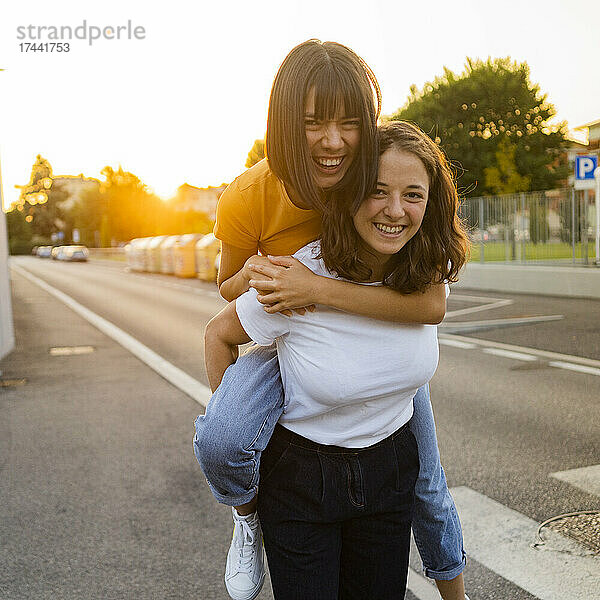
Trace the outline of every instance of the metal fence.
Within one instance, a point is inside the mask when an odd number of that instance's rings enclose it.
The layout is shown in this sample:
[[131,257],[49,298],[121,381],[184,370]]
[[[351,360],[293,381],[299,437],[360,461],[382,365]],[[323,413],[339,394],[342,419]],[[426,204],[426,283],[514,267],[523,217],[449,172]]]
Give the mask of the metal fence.
[[471,260],[482,262],[500,261],[505,262],[559,264],[594,264],[596,260],[595,253],[595,212],[594,191],[577,190],[565,189],[496,196],[465,198],[461,207],[461,215],[469,228],[472,241]]

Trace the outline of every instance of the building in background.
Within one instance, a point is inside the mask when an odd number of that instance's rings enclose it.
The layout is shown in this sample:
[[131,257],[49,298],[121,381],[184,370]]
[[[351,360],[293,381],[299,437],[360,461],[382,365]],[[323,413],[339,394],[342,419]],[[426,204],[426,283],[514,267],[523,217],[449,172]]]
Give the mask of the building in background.
[[185,183],[178,188],[177,193],[174,199],[174,206],[175,210],[184,212],[191,211],[204,213],[213,221],[215,220],[217,203],[220,196],[226,188],[226,184],[216,187],[200,188]]
[[600,150],[600,119],[588,123],[575,128],[576,131],[583,131],[587,130],[587,136],[588,144],[586,150],[589,153],[598,153]]

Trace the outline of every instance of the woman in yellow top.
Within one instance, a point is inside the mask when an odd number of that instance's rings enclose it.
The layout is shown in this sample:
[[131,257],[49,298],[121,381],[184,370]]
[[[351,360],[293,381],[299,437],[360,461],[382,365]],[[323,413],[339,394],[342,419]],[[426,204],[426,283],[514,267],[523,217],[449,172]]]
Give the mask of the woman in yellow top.
[[[426,291],[403,294],[386,287],[366,286],[316,275],[290,255],[320,235],[322,217],[336,219],[324,209],[340,199],[357,208],[375,186],[377,170],[376,127],[380,109],[380,92],[373,72],[355,53],[340,44],[310,40],[294,48],[282,63],[274,82],[270,98],[266,139],[266,158],[236,179],[220,197],[214,234],[223,242],[218,284],[222,296],[230,301],[254,286],[267,312],[305,311],[317,303],[351,313],[393,322],[437,324],[445,314],[445,287],[443,281],[429,286]],[[234,533],[227,561],[225,583],[233,600],[250,600],[259,594],[264,578],[262,539],[256,509],[260,457],[285,406],[275,348],[257,348],[243,356],[227,370],[204,415],[197,418],[194,451],[217,501],[233,507]],[[444,600],[465,600],[462,577],[465,561],[460,523],[441,468],[428,389],[425,385],[414,398],[414,415],[409,424],[419,446],[420,471],[415,490],[416,500],[413,531],[427,575],[435,579]],[[458,273],[451,268],[444,278],[454,281]],[[356,248],[341,248],[350,258],[355,256]]]

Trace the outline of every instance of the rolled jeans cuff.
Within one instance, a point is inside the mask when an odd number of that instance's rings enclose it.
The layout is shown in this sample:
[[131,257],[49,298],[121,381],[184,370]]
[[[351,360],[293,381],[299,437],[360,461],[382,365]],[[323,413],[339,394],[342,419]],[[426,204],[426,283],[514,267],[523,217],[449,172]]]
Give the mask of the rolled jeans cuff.
[[453,579],[459,575],[464,571],[466,564],[466,555],[463,550],[462,562],[458,565],[446,570],[437,571],[429,568],[423,565],[423,574],[427,577],[435,580],[439,580],[448,581]]
[[258,486],[253,486],[247,493],[238,496],[226,495],[219,492],[207,479],[207,483],[214,497],[219,503],[230,506],[241,506],[248,503],[255,498],[258,492]]

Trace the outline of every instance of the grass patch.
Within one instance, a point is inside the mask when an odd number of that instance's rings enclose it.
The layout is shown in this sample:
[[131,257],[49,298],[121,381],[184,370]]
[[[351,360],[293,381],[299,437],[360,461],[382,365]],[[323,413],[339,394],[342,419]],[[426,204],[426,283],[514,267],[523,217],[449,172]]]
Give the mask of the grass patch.
[[[484,247],[484,262],[525,261],[540,261],[573,260],[573,248],[571,244],[565,243],[558,243],[536,244],[529,242],[515,244],[513,257],[513,249],[503,242],[485,242]],[[473,243],[471,247],[470,261],[476,262],[480,260],[481,247],[480,243]],[[582,244],[578,242],[575,246],[575,259],[582,262],[585,252]],[[588,259],[592,263],[595,258],[595,249],[593,240],[587,244]]]

